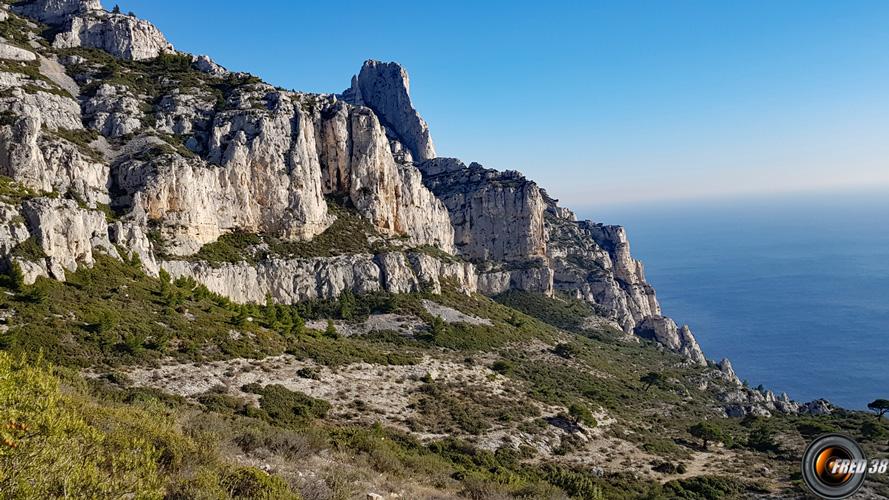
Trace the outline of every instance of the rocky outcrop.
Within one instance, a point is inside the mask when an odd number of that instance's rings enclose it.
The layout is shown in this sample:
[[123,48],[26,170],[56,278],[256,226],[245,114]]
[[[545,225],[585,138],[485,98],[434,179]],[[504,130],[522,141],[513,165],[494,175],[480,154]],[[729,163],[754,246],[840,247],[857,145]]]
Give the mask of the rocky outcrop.
[[396,163],[383,129],[375,114],[367,108],[350,106],[342,102],[336,102],[320,112],[320,127],[321,144],[319,160],[323,168],[324,192],[330,194],[346,194],[359,212],[371,220],[375,227],[390,235],[406,235],[414,244],[436,246],[447,252],[453,252],[453,231],[450,225],[448,213],[443,204],[424,186],[422,176],[413,166]]
[[554,201],[550,199],[547,214],[548,256],[554,272],[555,288],[576,297],[601,306],[627,331],[631,331],[639,322],[648,317],[661,315],[661,311],[653,289],[646,281],[642,264],[631,257],[626,231],[621,226],[610,226],[584,221],[576,222],[572,214],[556,206]]
[[55,279],[64,280],[66,271],[75,271],[81,264],[91,266],[95,263],[94,252],[99,251],[117,257],[117,251],[109,240],[108,229],[104,214],[100,212],[79,208],[76,201],[46,198],[37,198],[23,203],[22,213],[26,219],[31,233],[46,255],[43,265],[47,275]]
[[35,61],[37,58],[36,54],[30,51],[11,45],[4,43],[0,43],[0,59],[7,60],[24,62]]
[[108,12],[103,9],[99,0],[33,0],[13,6],[14,11],[25,16],[56,27],[58,31],[52,45],[57,48],[83,47],[101,49],[119,58],[130,60],[141,60],[152,59],[163,53],[173,52],[173,47],[153,24],[129,15]]
[[553,270],[543,265],[534,266],[532,262],[529,268],[513,269],[485,272],[480,273],[478,279],[478,288],[480,293],[493,296],[512,290],[518,290],[539,293],[549,296],[553,295]]
[[31,0],[26,2],[17,3],[12,6],[13,11],[22,15],[50,25],[64,24],[76,15],[80,15],[95,11],[102,11],[102,6],[100,0]]
[[108,166],[92,152],[60,136],[61,131],[65,132],[81,130],[80,111],[75,101],[57,95],[44,93],[30,94],[17,87],[12,92],[12,98],[0,98],[0,111],[15,117],[9,124],[0,126],[0,174],[7,176],[38,192],[71,192],[87,202],[109,202],[107,188],[109,173]]
[[418,168],[424,173],[424,183],[447,207],[455,233],[454,242],[460,254],[473,261],[523,261],[546,256],[546,241],[544,221],[545,202],[537,185],[514,171],[500,172],[484,168],[476,162],[467,167],[455,159],[437,159],[419,164]]
[[706,359],[688,326],[678,327],[672,319],[661,316],[649,316],[636,326],[634,332],[639,337],[655,341],[670,349],[683,355],[700,366],[706,366]]
[[101,49],[121,59],[134,60],[143,60],[152,59],[163,53],[173,53],[173,47],[153,24],[127,15],[110,13],[102,11],[90,11],[82,15],[77,15],[69,20],[65,30],[57,34],[52,46],[59,48],[83,47]]
[[[364,63],[359,74],[353,77],[351,87],[343,93],[343,99],[352,104],[360,106],[366,106],[373,110],[383,123],[395,134],[399,141],[410,153],[413,160],[418,162],[434,158],[435,152],[428,126],[411,103],[409,79],[407,72],[398,63],[369,60]],[[394,150],[400,149],[396,145]]]
[[270,259],[254,265],[243,262],[213,266],[203,262],[167,261],[160,265],[174,277],[190,276],[213,291],[241,303],[262,303],[269,295],[277,302],[289,304],[307,300],[336,298],[346,291],[365,293],[384,290],[399,293],[417,292],[425,289],[441,291],[440,279],[451,278],[467,293],[475,292],[475,273],[470,263],[447,263],[426,255],[416,254],[388,253],[379,255],[361,254],[326,258],[304,259]]
[[227,74],[229,71],[214,61],[208,56],[204,55],[199,55],[197,56],[193,56],[193,67],[199,71],[215,76],[221,76]]
[[19,212],[18,207],[5,203],[0,202],[0,255],[8,255],[17,246],[29,238],[30,234],[25,223],[24,219]]
[[84,101],[82,111],[89,128],[97,131],[102,135],[109,138],[117,138],[135,133],[142,128],[141,119],[143,115],[141,102],[128,92],[126,87],[107,84],[101,84],[93,95]]

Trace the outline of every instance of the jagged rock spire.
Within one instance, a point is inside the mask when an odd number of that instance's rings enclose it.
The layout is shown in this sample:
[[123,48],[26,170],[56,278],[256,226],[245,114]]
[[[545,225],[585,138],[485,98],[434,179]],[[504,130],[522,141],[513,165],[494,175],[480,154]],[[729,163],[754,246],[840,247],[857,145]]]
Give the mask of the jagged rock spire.
[[413,107],[409,91],[409,78],[405,69],[397,63],[368,60],[363,65],[360,73],[352,78],[351,87],[343,92],[343,99],[351,104],[369,107],[377,114],[388,128],[397,135],[399,140],[410,152],[414,161],[418,162],[434,158],[436,154],[427,124]]

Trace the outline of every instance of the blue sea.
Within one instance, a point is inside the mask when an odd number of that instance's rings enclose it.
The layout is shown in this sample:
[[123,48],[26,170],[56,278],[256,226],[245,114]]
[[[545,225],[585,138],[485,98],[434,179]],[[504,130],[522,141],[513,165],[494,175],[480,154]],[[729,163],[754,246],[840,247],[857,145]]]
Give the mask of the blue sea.
[[730,358],[739,376],[754,386],[760,384],[804,402],[821,397],[846,408],[864,409],[875,398],[889,398],[889,192],[862,192],[858,193],[825,193],[687,203],[667,203],[582,210],[577,216],[627,227],[633,254],[644,262],[648,279],[654,285],[665,314],[691,326],[708,359]]

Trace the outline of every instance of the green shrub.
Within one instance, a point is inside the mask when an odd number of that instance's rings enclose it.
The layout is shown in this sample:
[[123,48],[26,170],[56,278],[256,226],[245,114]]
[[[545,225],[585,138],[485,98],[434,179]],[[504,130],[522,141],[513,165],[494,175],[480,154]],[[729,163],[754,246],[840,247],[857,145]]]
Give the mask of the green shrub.
[[227,475],[223,480],[223,484],[229,494],[235,498],[247,498],[261,500],[297,500],[301,497],[292,491],[284,481],[261,470],[251,467],[241,467]]
[[581,403],[573,403],[568,407],[569,414],[575,421],[577,423],[582,423],[588,427],[595,428],[598,424],[592,413],[586,405]]
[[325,417],[330,408],[330,404],[323,400],[311,397],[300,392],[292,391],[278,384],[267,385],[263,387],[258,384],[249,384],[241,388],[246,392],[250,392],[260,395],[260,409],[264,412],[259,415],[281,426],[304,425],[313,419]]
[[499,360],[492,363],[491,369],[495,372],[504,375],[508,374],[512,372],[514,368],[513,364],[507,360]]
[[700,476],[692,478],[672,481],[665,485],[665,489],[670,498],[689,499],[700,500],[709,499],[732,498],[745,490],[744,485],[736,480],[731,478],[712,476]]

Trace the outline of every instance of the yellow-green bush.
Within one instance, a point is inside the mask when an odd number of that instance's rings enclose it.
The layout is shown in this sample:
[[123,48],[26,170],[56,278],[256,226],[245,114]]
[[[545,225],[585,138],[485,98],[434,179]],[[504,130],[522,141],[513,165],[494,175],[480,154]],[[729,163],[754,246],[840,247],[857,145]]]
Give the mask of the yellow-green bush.
[[62,385],[53,368],[41,359],[30,361],[0,350],[0,498],[47,498],[62,497],[85,498],[184,498],[207,497],[298,498],[281,479],[260,471],[237,468],[221,461],[216,454],[215,443],[206,441],[202,435],[187,436],[177,428],[173,414],[159,402],[149,402],[139,406],[97,400],[83,393],[83,384]]
[[[158,473],[159,451],[151,442],[152,434],[127,432],[132,419],[121,419],[121,411],[94,406],[84,407],[85,401],[75,396],[64,395],[50,368],[40,361],[30,364],[21,359],[14,359],[8,353],[0,352],[0,421],[3,427],[0,451],[0,491],[16,497],[43,498],[62,496],[85,497],[110,497],[134,494],[145,498],[162,496],[163,486]],[[88,412],[110,425],[108,429],[100,429],[87,422],[83,415]],[[134,418],[140,418],[147,424],[153,420],[135,410],[128,410]]]

